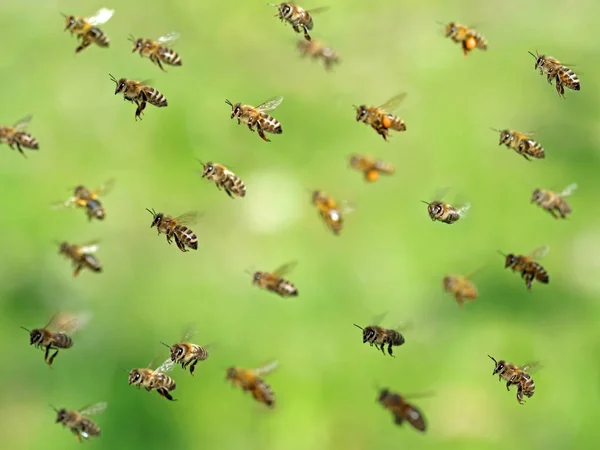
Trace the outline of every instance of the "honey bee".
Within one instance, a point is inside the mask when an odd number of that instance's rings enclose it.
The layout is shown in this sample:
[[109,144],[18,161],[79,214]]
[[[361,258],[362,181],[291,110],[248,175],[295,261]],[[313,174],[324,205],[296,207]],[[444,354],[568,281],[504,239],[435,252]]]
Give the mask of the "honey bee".
[[174,366],[176,363],[169,358],[155,370],[150,369],[151,364],[146,368],[139,368],[130,370],[128,384],[137,386],[137,388],[143,387],[149,392],[155,389],[159,395],[171,401],[175,401],[171,395],[170,392],[176,389],[176,384],[173,379],[166,375]]
[[538,142],[531,138],[534,133],[524,133],[512,130],[505,129],[501,130],[493,129],[492,130],[500,133],[499,145],[503,144],[512,149],[529,161],[529,157],[540,159],[545,158],[545,153],[543,147]]
[[75,187],[74,190],[73,195],[64,202],[56,203],[54,204],[54,208],[70,207],[74,206],[80,208],[85,208],[88,218],[90,221],[94,218],[98,220],[103,220],[106,214],[105,209],[99,199],[99,196],[107,194],[114,186],[115,179],[109,179],[106,183],[96,190],[91,190],[82,185]]
[[26,132],[24,130],[33,117],[29,115],[15,123],[13,126],[0,126],[0,143],[7,143],[12,150],[17,149],[26,159],[27,157],[22,148],[33,150],[39,150],[39,143],[35,138]]
[[432,221],[439,221],[443,223],[450,224],[457,222],[460,218],[464,216],[471,206],[469,202],[463,202],[458,206],[453,206],[441,200],[447,190],[448,189],[441,189],[434,195],[437,199],[431,202],[423,201],[422,202],[428,205],[427,210],[429,216]]
[[278,12],[274,15],[280,18],[281,21],[289,23],[293,28],[296,33],[303,33],[306,40],[311,42],[311,37],[308,32],[313,29],[313,20],[311,15],[322,12],[328,9],[328,7],[315,8],[308,11],[293,3],[289,2],[285,2],[278,5],[269,2],[268,5],[278,8]]
[[471,273],[469,276],[457,275],[448,275],[443,278],[443,287],[445,291],[453,295],[461,308],[466,300],[473,301],[478,297],[478,291],[474,283],[469,278],[475,273]]
[[147,57],[162,70],[165,71],[161,63],[174,66],[182,66],[182,60],[179,54],[167,46],[172,45],[181,35],[177,32],[171,32],[154,40],[150,39],[140,38],[137,39],[130,34],[129,39],[134,45],[131,53],[138,51],[141,57]]
[[289,281],[281,278],[286,274],[291,272],[297,263],[296,260],[282,265],[272,272],[267,272],[255,271],[254,273],[250,273],[252,276],[252,283],[259,286],[261,288],[273,292],[282,297],[298,296],[298,289]]
[[445,33],[446,37],[450,37],[452,41],[461,44],[465,57],[474,49],[477,48],[483,50],[487,50],[488,46],[487,40],[480,35],[476,30],[454,22],[451,22],[445,25]]
[[147,85],[148,80],[143,81],[139,81],[121,78],[118,81],[113,75],[109,74],[112,81],[116,83],[115,95],[122,93],[125,101],[129,101],[136,104],[137,108],[135,114],[135,119],[142,119],[141,115],[145,108],[147,103],[149,103],[157,107],[165,107],[169,105],[165,96],[157,90]]
[[426,431],[426,426],[424,417],[420,410],[413,405],[407,402],[404,398],[397,394],[391,392],[387,389],[381,389],[379,396],[379,401],[385,409],[389,410],[393,414],[395,424],[400,425],[406,420],[416,429],[419,431]]
[[358,106],[352,105],[356,110],[356,121],[361,121],[370,126],[388,143],[389,130],[402,131],[406,131],[406,125],[403,119],[391,113],[404,99],[407,94],[403,93],[392,98],[382,105],[377,107],[362,105]]
[[61,423],[72,431],[80,442],[82,438],[87,439],[90,437],[98,437],[101,433],[99,426],[87,416],[98,414],[105,410],[107,406],[106,402],[102,402],[87,406],[77,411],[63,408],[59,409],[53,408],[57,414],[56,423]]
[[555,87],[558,95],[564,98],[564,87],[578,91],[580,90],[580,81],[577,75],[570,69],[553,57],[537,53],[537,51],[535,56],[532,52],[527,52],[536,59],[534,68],[535,70],[539,69],[541,75],[546,74],[548,83],[551,84],[553,79],[555,82]]
[[153,220],[150,228],[157,226],[158,234],[165,233],[169,246],[174,238],[177,247],[183,252],[187,252],[186,247],[197,250],[198,246],[198,240],[196,234],[186,225],[194,225],[202,215],[196,211],[191,211],[174,218],[162,213],[156,213],[154,209],[145,209],[153,215]]
[[107,22],[113,15],[115,11],[107,8],[102,8],[92,16],[88,18],[63,15],[66,21],[65,31],[69,30],[72,36],[74,34],[81,40],[81,44],[76,48],[75,52],[78,53],[94,43],[100,47],[109,47],[109,38],[98,26]]
[[337,52],[322,42],[317,40],[305,41],[307,40],[299,40],[297,43],[297,47],[303,57],[310,56],[314,59],[322,59],[326,70],[331,70],[334,64],[338,64],[340,61]]
[[366,155],[361,155],[353,154],[350,159],[350,167],[359,171],[363,172],[365,181],[369,182],[373,182],[378,180],[380,174],[385,174],[390,175],[395,173],[395,167],[390,163],[385,162],[381,160],[376,160],[370,156]]
[[182,369],[186,369],[190,365],[190,374],[194,374],[195,367],[198,361],[203,361],[207,359],[209,355],[207,347],[202,346],[188,342],[187,342],[194,334],[188,331],[181,340],[182,341],[171,346],[163,342],[160,342],[170,349],[171,361],[177,364],[181,364]]
[[[356,324],[353,325],[362,330],[363,334],[363,343],[369,342],[370,346],[375,345],[376,349],[381,351],[385,356],[385,347],[387,344],[387,351],[390,356],[394,357],[392,349],[393,346],[402,346],[405,342],[405,338],[399,331],[400,327],[393,329],[388,329],[375,325],[370,325],[364,328],[363,328]],[[377,319],[373,321],[378,324],[380,320]]]
[[98,250],[98,242],[96,241],[90,242],[82,245],[74,244],[70,244],[64,241],[59,244],[59,254],[63,254],[72,261],[74,268],[73,277],[77,277],[80,271],[84,268],[86,268],[94,272],[102,272],[102,267],[98,259],[93,254]]
[[505,268],[510,268],[515,272],[520,272],[522,277],[525,281],[528,290],[531,290],[532,284],[534,280],[538,281],[545,284],[549,284],[549,276],[545,269],[539,263],[534,260],[543,258],[549,250],[549,246],[543,246],[534,250],[531,254],[527,256],[512,254],[505,254],[498,252],[505,257]]
[[275,397],[271,387],[261,378],[274,370],[279,365],[276,360],[265,365],[260,368],[251,370],[247,369],[232,367],[228,368],[226,372],[226,380],[229,380],[234,386],[238,386],[243,390],[251,393],[255,400],[266,405],[272,409],[275,405]]
[[202,177],[214,182],[219,190],[223,188],[230,198],[234,198],[232,194],[240,197],[244,197],[246,193],[246,186],[242,180],[225,166],[221,164],[210,162],[204,163],[200,161],[203,167],[203,171],[200,173]]
[[322,219],[328,227],[335,235],[339,235],[343,226],[343,215],[347,214],[353,211],[353,207],[346,202],[340,202],[340,204],[332,197],[322,191],[315,190],[312,194],[312,202],[314,206],[316,206]]
[[529,373],[532,369],[536,369],[540,367],[540,362],[534,362],[528,363],[520,367],[504,360],[496,361],[492,356],[488,355],[494,362],[495,364],[493,375],[499,374],[499,380],[505,380],[507,390],[510,391],[510,385],[517,385],[517,401],[522,405],[524,404],[523,397],[524,396],[531,398],[535,391],[535,385],[533,380]]
[[536,203],[551,214],[556,219],[561,218],[565,219],[567,215],[572,212],[571,206],[569,204],[564,198],[570,196],[577,187],[577,183],[572,183],[564,189],[560,194],[549,190],[539,189],[535,189],[532,194],[531,203]]
[[271,142],[265,137],[265,132],[273,134],[282,134],[282,127],[279,121],[265,113],[274,110],[282,103],[283,97],[279,96],[268,100],[256,107],[239,103],[233,104],[228,100],[224,101],[232,108],[231,120],[237,117],[238,124],[245,123],[252,132],[255,126],[259,136],[266,142]]

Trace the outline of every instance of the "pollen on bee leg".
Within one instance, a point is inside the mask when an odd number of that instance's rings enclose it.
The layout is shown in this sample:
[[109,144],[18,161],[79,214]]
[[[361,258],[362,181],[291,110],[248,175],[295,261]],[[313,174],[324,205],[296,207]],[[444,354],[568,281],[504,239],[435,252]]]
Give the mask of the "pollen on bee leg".
[[365,177],[366,181],[371,182],[378,180],[379,176],[379,174],[377,170],[370,170],[365,173]]

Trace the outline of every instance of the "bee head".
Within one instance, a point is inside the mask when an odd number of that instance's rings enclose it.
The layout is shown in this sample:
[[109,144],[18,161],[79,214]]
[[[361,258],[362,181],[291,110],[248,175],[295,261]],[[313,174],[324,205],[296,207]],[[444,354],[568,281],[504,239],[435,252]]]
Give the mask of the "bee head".
[[71,29],[73,29],[76,23],[76,18],[72,15],[67,16],[67,15],[62,14],[65,18],[65,29],[64,31]]
[[367,108],[366,105],[361,105],[357,107],[355,106],[357,114],[356,119],[356,121],[364,121],[366,118],[368,114]]
[[505,371],[505,366],[506,362],[503,360],[497,361],[492,357],[489,354],[488,357],[494,361],[495,365],[495,367],[492,375],[501,374]]
[[64,241],[59,244],[59,254],[65,253],[68,251],[69,245],[66,241]]
[[253,280],[253,284],[256,284],[260,283],[261,277],[262,277],[262,273],[259,271],[257,271],[252,274]]
[[385,388],[381,390],[379,396],[379,400],[380,402],[384,402],[387,398],[389,395],[389,390],[386,388]]
[[229,380],[234,379],[237,375],[237,370],[233,367],[231,367],[227,369],[226,374],[226,379]]
[[292,7],[290,3],[281,3],[279,6],[279,16],[281,19],[285,19],[291,17],[293,11]]
[[312,193],[312,203],[316,205],[324,197],[323,192],[316,190]]
[[538,67],[543,66],[545,63],[545,56],[543,55],[538,54],[536,50],[536,54],[531,53],[533,52],[528,52],[529,54],[533,56],[536,60],[534,67],[534,69],[538,69]]
[[508,145],[512,138],[512,136],[509,130],[508,129],[504,129],[500,131],[499,145],[505,144]]
[[43,332],[39,329],[29,330],[23,327],[21,327],[21,328],[30,333],[30,345],[33,345],[38,343],[42,341],[43,337]]
[[516,255],[512,254],[507,254],[505,257],[505,268],[512,267],[510,266],[514,265],[517,259]]
[[454,22],[450,22],[450,23],[446,25],[446,29],[445,32],[447,38],[456,32],[456,25]]
[[130,385],[134,384],[136,385],[141,384],[142,380],[142,376],[138,369],[134,369],[129,372],[129,376],[128,383]]
[[454,277],[449,276],[445,276],[443,279],[443,285],[445,289],[449,289],[454,285],[455,281],[454,282]]
[[441,202],[433,202],[428,204],[428,212],[431,217],[436,217],[442,214],[443,210],[443,206],[442,206]]
[[154,209],[150,210],[151,209],[145,209],[153,215],[153,220],[151,224],[151,228],[156,226],[156,227],[160,226],[162,220],[164,215],[163,213],[156,213]]
[[543,195],[542,196],[542,192],[539,188],[534,190],[532,195],[531,202],[532,203],[533,203],[542,199]]
[[68,416],[67,411],[65,408],[61,408],[60,410],[56,410],[57,414],[56,423],[60,423],[65,421],[66,420]]
[[350,166],[353,167],[357,167],[359,164],[361,159],[359,155],[352,155],[350,159]]
[[126,88],[127,82],[126,78],[122,78],[118,80],[111,74],[109,74],[110,77],[112,81],[116,83],[115,95],[116,95],[121,92],[124,92]]
[[212,162],[205,162],[207,163],[202,163],[204,168],[202,174],[202,176],[203,178],[212,175],[214,171],[214,167]]
[[232,107],[232,110],[231,119],[241,116],[241,103],[232,104],[229,100],[226,100],[225,103]]
[[142,38],[135,39],[133,35],[130,34],[128,40],[130,40],[133,44],[132,53],[133,53],[140,50],[143,45],[144,41],[144,39]]

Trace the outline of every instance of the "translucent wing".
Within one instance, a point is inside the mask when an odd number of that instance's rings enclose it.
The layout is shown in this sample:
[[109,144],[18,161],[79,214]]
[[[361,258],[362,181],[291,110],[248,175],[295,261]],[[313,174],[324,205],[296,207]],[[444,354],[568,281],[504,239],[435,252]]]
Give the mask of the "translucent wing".
[[86,19],[92,25],[99,25],[107,22],[114,14],[115,10],[104,8],[99,9],[96,13],[92,16]]
[[543,368],[543,367],[539,361],[532,361],[534,362],[529,362],[521,366],[520,365],[520,369],[526,372],[531,373],[538,371]]
[[280,105],[283,100],[283,97],[279,96],[273,98],[266,101],[256,108],[262,112],[264,112],[271,111],[275,109]]
[[326,11],[331,8],[329,7],[325,6],[323,7],[319,7],[308,10],[306,11],[311,14],[313,14],[312,15],[321,13]]
[[191,326],[190,326],[185,329],[181,342],[189,342],[190,339],[197,334],[197,332],[193,330]]
[[169,358],[160,365],[155,371],[155,372],[166,373],[170,371],[174,366],[175,364],[176,363]]
[[449,191],[450,191],[451,187],[437,187],[435,191],[433,200],[440,201],[444,198]]
[[277,360],[268,363],[259,368],[253,370],[254,373],[258,376],[266,375],[267,374],[271,372],[277,368],[279,364]]
[[55,202],[51,204],[51,208],[55,210],[67,207],[74,206],[72,205],[76,203],[76,198],[72,196],[67,199],[67,200],[59,202]]
[[393,329],[399,332],[405,332],[410,330],[414,328],[414,323],[411,321],[400,322],[397,326],[396,325]]
[[88,312],[84,312],[76,315],[67,313],[62,313],[55,317],[54,322],[56,324],[57,330],[71,334],[84,327],[90,320],[92,315]]
[[297,261],[293,261],[282,265],[275,270],[273,272],[274,276],[281,277],[287,273],[291,272],[295,267],[297,265]]
[[460,215],[464,215],[470,208],[472,206],[468,202],[458,207],[458,211]]
[[379,107],[380,108],[387,111],[391,111],[393,110],[400,105],[400,103],[404,100],[407,95],[406,93],[402,93],[400,94],[395,96],[390,99]]
[[550,248],[548,245],[546,245],[541,247],[537,248],[530,253],[529,257],[534,260],[541,259],[547,254]]
[[26,116],[15,123],[14,126],[15,129],[20,130],[24,129],[32,119],[32,115],[28,115]]
[[343,199],[340,203],[338,208],[341,213],[345,215],[354,212],[356,209],[356,205],[348,201],[344,200]]
[[84,253],[95,253],[98,249],[99,245],[99,241],[91,241],[80,246],[80,250]]
[[161,44],[164,45],[168,45],[172,44],[180,38],[181,34],[178,32],[172,31],[174,32],[167,33],[166,35],[159,37],[156,41]]
[[197,223],[202,216],[202,214],[197,211],[189,211],[175,218],[176,221],[182,224],[191,225]]
[[95,191],[96,194],[101,195],[99,194],[105,195],[111,191],[114,187],[116,180],[111,178],[112,179],[107,180],[100,188]]
[[106,402],[101,402],[87,406],[80,410],[80,414],[87,416],[91,415],[98,414],[104,411],[107,407],[108,406]]
[[388,315],[389,311],[387,311],[373,317],[370,324],[368,325],[372,325],[376,326],[380,324],[387,315]]
[[579,186],[575,183],[572,183],[563,190],[560,195],[562,197],[570,196],[577,188]]

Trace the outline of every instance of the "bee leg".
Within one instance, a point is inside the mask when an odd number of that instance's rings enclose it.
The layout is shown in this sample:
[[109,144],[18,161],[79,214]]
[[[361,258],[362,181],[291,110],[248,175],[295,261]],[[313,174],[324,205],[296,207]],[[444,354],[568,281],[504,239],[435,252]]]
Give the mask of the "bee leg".
[[311,41],[311,37],[308,32],[308,29],[305,27],[303,27],[304,37],[307,41]]
[[48,362],[50,366],[53,362],[59,351],[57,348],[56,350],[50,358]]
[[270,140],[266,138],[266,137],[262,128],[258,123],[257,125],[257,129],[258,133],[261,138],[262,139],[266,142],[270,142]]
[[73,272],[73,276],[76,277],[78,276],[82,268],[82,266],[78,265],[77,265]]
[[146,101],[142,100],[138,105],[135,115],[136,120],[142,120],[142,119],[141,115],[144,110],[146,106]]
[[197,363],[197,361],[196,359],[192,365],[191,364],[190,370],[190,372],[193,376],[194,370],[195,372],[195,367]]
[[51,349],[51,345],[48,345],[47,347],[46,345],[45,356],[44,358],[46,362],[48,362],[48,358],[50,349]]
[[159,58],[157,56],[153,55],[155,62],[162,71],[166,72],[166,71],[163,67],[161,63]]
[[225,187],[225,191],[231,199],[232,197],[233,199],[233,196],[230,191],[226,188]]
[[250,131],[254,132],[255,131],[253,127],[253,124],[250,120],[247,125],[250,130]]
[[388,344],[388,354],[393,357],[395,357],[392,352],[392,344],[390,344],[392,343]]
[[523,399],[523,394],[521,385],[519,383],[516,396],[519,403],[522,405],[524,404]]
[[512,383],[512,377],[511,380],[507,381],[506,385],[507,391],[510,391],[510,389],[509,389]]
[[380,349],[383,355],[385,355],[385,343],[381,345],[380,344]]
[[177,246],[182,252],[186,252],[188,251],[185,247],[184,243],[175,235],[175,242]]
[[76,54],[79,53],[91,45],[91,41],[86,40],[82,38],[83,39],[81,44],[76,48],[75,52]]

